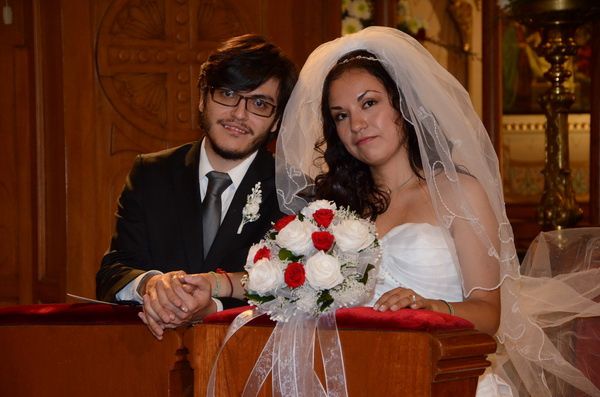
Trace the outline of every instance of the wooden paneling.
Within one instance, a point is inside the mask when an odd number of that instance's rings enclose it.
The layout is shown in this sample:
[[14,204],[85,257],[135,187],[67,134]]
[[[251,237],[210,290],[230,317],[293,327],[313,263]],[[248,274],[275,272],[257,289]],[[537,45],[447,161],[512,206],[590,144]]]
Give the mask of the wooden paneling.
[[596,226],[600,226],[600,39],[600,17],[593,23],[593,29],[592,52],[592,60],[591,69],[593,72],[591,92],[590,137],[590,214],[590,224]]
[[94,56],[94,43],[97,37],[92,18],[94,9],[92,4],[100,2],[81,1],[75,2],[62,2],[63,50],[63,57],[70,61],[63,64],[63,88],[66,170],[66,219],[67,241],[66,270],[66,292],[93,297],[94,285],[94,271],[98,266],[99,255],[106,243],[102,244],[107,229],[101,219],[102,212],[99,207],[105,195],[103,189],[102,170],[110,166],[110,162],[101,160],[101,153],[105,153],[107,145],[103,143],[107,137],[98,128],[103,116],[97,105],[96,70]]
[[502,116],[502,86],[501,63],[501,55],[500,40],[496,39],[501,36],[501,26],[496,2],[483,2],[482,19],[483,17],[482,30],[482,42],[486,43],[485,48],[482,54],[482,91],[484,94],[482,100],[482,120],[498,154],[500,152],[501,146]]
[[15,397],[48,396],[111,396],[178,397],[191,396],[192,393],[176,392],[177,383],[171,381],[171,375],[180,356],[178,350],[181,346],[181,334],[170,330],[161,341],[157,341],[143,324],[135,325],[26,325],[0,326],[0,345],[3,355],[0,365],[0,395]]
[[60,0],[54,0],[33,2],[33,13],[28,17],[32,20],[34,37],[35,103],[36,126],[35,131],[37,170],[36,186],[37,190],[36,208],[39,215],[37,220],[38,236],[37,250],[39,254],[34,269],[34,302],[61,302],[64,294],[58,292],[65,289],[67,231],[66,226],[66,169],[65,146],[63,86],[63,54]]
[[29,2],[25,0],[17,0],[10,3],[13,10],[13,22],[10,26],[0,22],[0,75],[2,79],[0,96],[0,304],[30,302],[32,298],[32,269],[35,255],[34,242],[35,219],[34,198],[35,186],[34,182],[35,160],[32,136],[33,116],[32,89],[33,88],[31,58],[32,53],[30,31],[25,15],[31,13]]
[[[0,302],[16,302],[18,295],[17,285],[18,275],[18,262],[17,257],[18,237],[16,230],[18,220],[17,203],[17,182],[16,177],[17,161],[16,144],[17,140],[16,127],[16,107],[15,54],[15,47],[21,43],[13,41],[3,41],[0,47],[0,76],[3,76],[0,94],[0,108],[14,110],[0,112],[0,247]],[[4,26],[0,25],[1,29],[8,29]],[[0,37],[5,33],[1,32]]]

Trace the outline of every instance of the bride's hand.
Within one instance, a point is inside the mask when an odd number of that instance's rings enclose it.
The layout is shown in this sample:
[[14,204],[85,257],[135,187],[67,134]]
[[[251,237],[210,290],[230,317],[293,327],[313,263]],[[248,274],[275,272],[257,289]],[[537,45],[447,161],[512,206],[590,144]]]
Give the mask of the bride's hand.
[[381,311],[388,311],[386,310],[396,311],[403,308],[420,309],[429,309],[430,304],[428,299],[422,297],[412,290],[406,288],[398,287],[383,294],[373,306],[374,310]]

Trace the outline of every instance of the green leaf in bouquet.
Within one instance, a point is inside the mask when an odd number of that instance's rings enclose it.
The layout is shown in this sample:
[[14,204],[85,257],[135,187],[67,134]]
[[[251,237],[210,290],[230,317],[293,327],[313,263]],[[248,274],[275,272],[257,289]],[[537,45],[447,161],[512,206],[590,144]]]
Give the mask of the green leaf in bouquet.
[[246,293],[245,295],[248,300],[259,303],[260,304],[265,303],[271,301],[275,299],[275,297],[271,295],[266,296],[262,296],[258,294],[252,293]]
[[303,257],[301,256],[297,256],[293,254],[290,250],[283,248],[281,248],[278,255],[280,260],[283,261],[298,262]]
[[285,261],[289,259],[293,256],[292,252],[287,249],[283,248],[281,248],[278,255],[280,260]]
[[326,290],[322,291],[317,300],[317,303],[321,312],[325,311],[334,301],[334,300],[330,294],[329,290]]

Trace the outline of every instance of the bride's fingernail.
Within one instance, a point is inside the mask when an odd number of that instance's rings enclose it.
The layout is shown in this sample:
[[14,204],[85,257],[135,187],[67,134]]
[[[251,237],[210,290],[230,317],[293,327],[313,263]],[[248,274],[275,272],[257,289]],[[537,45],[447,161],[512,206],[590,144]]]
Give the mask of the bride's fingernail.
[[373,309],[377,311],[379,308],[379,304],[378,306],[377,304],[373,306]]
[[386,310],[386,306],[384,305],[380,306],[379,306],[378,310],[382,312]]

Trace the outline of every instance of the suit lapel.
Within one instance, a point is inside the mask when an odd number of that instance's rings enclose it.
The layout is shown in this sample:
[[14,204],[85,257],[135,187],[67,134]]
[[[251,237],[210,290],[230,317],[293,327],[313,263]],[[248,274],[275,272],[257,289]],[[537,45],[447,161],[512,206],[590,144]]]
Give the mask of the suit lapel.
[[[273,160],[272,155],[261,148],[258,153],[256,158],[250,166],[235,194],[226,215],[216,236],[213,244],[206,258],[206,263],[220,263],[224,257],[232,247],[232,242],[240,238],[237,231],[242,220],[242,211],[247,201],[247,197],[251,192],[257,182],[273,178],[274,174]],[[262,187],[263,197],[263,202],[265,199],[265,186],[264,182]]]
[[203,239],[201,209],[201,204],[198,169],[200,150],[200,142],[195,142],[185,157],[183,167],[178,165],[174,170],[174,185],[177,210],[180,222],[184,245],[188,262],[188,272],[200,272],[203,266]]

